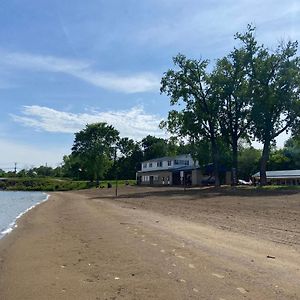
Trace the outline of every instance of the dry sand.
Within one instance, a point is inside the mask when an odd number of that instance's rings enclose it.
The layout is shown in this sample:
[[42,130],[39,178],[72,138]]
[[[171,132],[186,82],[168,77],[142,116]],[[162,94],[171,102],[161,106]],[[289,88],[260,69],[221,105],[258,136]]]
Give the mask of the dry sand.
[[216,189],[195,189],[184,192],[180,189],[172,188],[156,188],[126,187],[121,189],[119,199],[114,199],[112,190],[94,190],[75,192],[53,193],[48,201],[38,206],[23,217],[18,223],[18,228],[0,241],[0,300],[50,299],[225,299],[300,299],[300,194],[295,192],[262,192]]

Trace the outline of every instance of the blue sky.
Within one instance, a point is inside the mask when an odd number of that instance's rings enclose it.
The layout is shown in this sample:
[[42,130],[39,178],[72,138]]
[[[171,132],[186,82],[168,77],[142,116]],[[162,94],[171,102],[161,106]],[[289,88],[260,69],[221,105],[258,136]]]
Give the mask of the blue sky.
[[[159,82],[163,72],[172,66],[172,57],[179,52],[193,58],[207,58],[212,61],[230,51],[234,44],[233,35],[238,31],[244,31],[248,23],[253,23],[257,28],[257,38],[272,48],[279,40],[300,39],[300,2],[295,0],[286,1],[268,0],[264,1],[232,0],[217,1],[175,0],[109,0],[70,1],[60,0],[43,1],[37,0],[2,0],[0,4],[0,153],[0,168],[11,168],[14,162],[18,162],[18,167],[38,165],[47,163],[54,166],[60,163],[64,154],[68,154],[74,137],[73,133],[84,127],[86,123],[105,121],[114,125],[123,135],[139,139],[148,134],[165,135],[157,127],[160,120],[166,117],[169,107],[168,98],[159,94]],[[282,145],[287,136],[281,136],[278,140],[278,146]]]

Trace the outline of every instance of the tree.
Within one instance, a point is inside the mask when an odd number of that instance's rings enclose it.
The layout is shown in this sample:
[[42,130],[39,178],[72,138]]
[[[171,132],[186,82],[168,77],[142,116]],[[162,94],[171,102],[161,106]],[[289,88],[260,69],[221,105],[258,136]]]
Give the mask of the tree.
[[113,147],[119,139],[119,132],[113,127],[105,123],[96,123],[94,124],[86,125],[86,128],[82,130],[75,134],[75,138],[74,143],[72,149],[72,154],[80,159],[81,164],[84,170],[86,170],[91,181],[98,180],[103,178],[105,173],[108,169],[115,151]]
[[285,149],[276,149],[275,151],[271,151],[270,153],[270,157],[268,163],[268,169],[271,170],[287,170],[292,169],[292,163],[291,158],[286,155],[286,153]]
[[0,177],[5,177],[6,173],[4,170],[0,169]]
[[218,60],[212,76],[214,96],[218,98],[222,106],[220,113],[220,124],[223,137],[228,144],[230,145],[232,154],[232,160],[231,164],[232,168],[232,185],[237,185],[238,181],[238,143],[241,138],[245,139],[248,135],[248,130],[251,124],[250,115],[251,109],[251,105],[248,76],[247,71],[249,63],[249,54],[244,46],[238,49],[236,47],[230,54]]
[[172,59],[177,70],[168,70],[164,75],[161,81],[161,92],[170,97],[170,104],[174,106],[181,103],[185,105],[183,109],[178,108],[170,111],[168,115],[168,120],[161,123],[161,126],[167,128],[171,133],[179,136],[188,138],[191,143],[196,143],[204,139],[208,139],[211,145],[211,150],[214,167],[215,182],[216,186],[220,185],[219,174],[219,154],[217,141],[220,134],[219,121],[220,104],[217,98],[212,94],[212,81],[211,74],[207,73],[208,60],[199,60],[187,59],[183,54],[179,54]]
[[[123,179],[134,179],[138,170],[140,170],[141,162],[143,159],[143,153],[140,144],[129,138],[125,137],[120,139],[120,140],[117,144],[119,152],[119,156],[116,163],[116,167],[118,171],[118,178]],[[110,170],[109,175],[110,179],[114,174],[114,170]]]
[[256,139],[263,143],[263,149],[260,164],[260,181],[261,185],[267,184],[266,173],[267,163],[269,158],[271,145],[277,136],[286,131],[293,130],[300,118],[300,60],[296,55],[298,46],[297,42],[280,43],[273,53],[263,45],[259,45],[255,39],[254,34],[254,28],[248,27],[248,31],[244,34],[237,34],[237,38],[242,42],[250,57],[250,62],[248,70],[249,82],[253,104],[251,114],[251,118],[253,122],[251,129]]
[[300,136],[294,136],[287,140],[284,146],[284,148],[283,150],[285,154],[285,156],[289,158],[291,162],[290,168],[293,169],[300,169]]
[[239,169],[239,173],[241,178],[248,181],[257,171],[258,168],[261,155],[261,150],[256,149],[251,146],[252,147],[244,147],[239,150],[238,161]]
[[168,145],[166,140],[162,138],[158,138],[154,136],[149,135],[142,139],[141,144],[143,150],[144,160],[148,160],[168,155]]

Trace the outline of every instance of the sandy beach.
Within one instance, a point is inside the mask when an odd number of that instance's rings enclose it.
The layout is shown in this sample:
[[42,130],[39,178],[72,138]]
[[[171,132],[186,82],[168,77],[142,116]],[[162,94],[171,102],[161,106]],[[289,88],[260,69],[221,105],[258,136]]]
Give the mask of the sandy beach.
[[172,188],[125,187],[120,189],[118,199],[114,199],[114,190],[107,189],[52,193],[49,200],[33,209],[19,220],[17,229],[0,241],[0,300],[43,299],[197,299],[300,299],[300,192],[279,192],[202,189],[192,189],[185,192],[181,189]]

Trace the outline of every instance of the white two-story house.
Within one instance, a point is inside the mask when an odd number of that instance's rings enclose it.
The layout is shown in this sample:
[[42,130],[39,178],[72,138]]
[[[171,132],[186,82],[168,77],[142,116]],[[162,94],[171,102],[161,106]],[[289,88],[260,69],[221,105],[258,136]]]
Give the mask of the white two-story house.
[[137,183],[140,185],[183,185],[181,184],[190,185],[197,185],[201,184],[201,178],[202,178],[199,166],[197,162],[193,160],[192,156],[189,154],[180,155],[171,157],[162,157],[142,162],[142,170],[137,172]]

